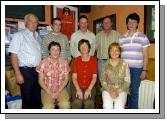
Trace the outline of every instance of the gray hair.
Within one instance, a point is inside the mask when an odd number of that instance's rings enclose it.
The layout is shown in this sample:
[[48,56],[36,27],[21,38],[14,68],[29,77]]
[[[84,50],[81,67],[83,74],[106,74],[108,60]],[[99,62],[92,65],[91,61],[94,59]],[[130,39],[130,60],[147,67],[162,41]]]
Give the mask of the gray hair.
[[37,16],[36,15],[32,13],[27,13],[29,14],[26,14],[24,18],[24,19],[26,23],[29,18],[30,17],[34,17],[38,20],[37,21],[39,20]]

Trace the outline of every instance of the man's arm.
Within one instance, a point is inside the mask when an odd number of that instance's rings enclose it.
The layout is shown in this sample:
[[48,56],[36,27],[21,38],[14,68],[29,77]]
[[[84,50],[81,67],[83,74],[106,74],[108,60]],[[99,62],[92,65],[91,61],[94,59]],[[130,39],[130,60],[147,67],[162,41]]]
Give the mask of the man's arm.
[[41,47],[42,55],[42,59],[43,59],[47,57],[48,57],[48,47],[49,39],[48,41],[47,37],[44,37],[42,41]]
[[11,62],[14,69],[15,74],[16,78],[16,82],[19,84],[20,84],[24,83],[24,79],[20,71],[19,67],[17,54],[13,53],[11,53]]

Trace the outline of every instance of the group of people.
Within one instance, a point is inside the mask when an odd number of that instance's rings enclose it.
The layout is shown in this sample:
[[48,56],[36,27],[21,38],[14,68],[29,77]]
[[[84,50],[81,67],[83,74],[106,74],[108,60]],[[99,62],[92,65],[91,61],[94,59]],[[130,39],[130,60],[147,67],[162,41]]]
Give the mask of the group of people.
[[[140,20],[139,15],[135,13],[129,14],[126,19],[126,23],[128,31],[123,35],[120,35],[118,31],[112,30],[112,22],[109,16],[104,17],[102,26],[103,30],[96,35],[88,30],[88,18],[84,15],[80,16],[78,22],[79,30],[73,33],[69,42],[66,35],[61,32],[61,18],[52,18],[51,26],[53,31],[47,34],[42,40],[36,31],[38,23],[38,17],[31,13],[25,16],[25,23],[26,29],[20,31],[14,34],[13,39],[9,48],[9,52],[11,53],[11,61],[16,77],[16,82],[20,85],[22,100],[22,109],[36,109],[45,108],[54,109],[56,104],[62,109],[80,109],[82,108],[91,109],[95,108],[95,102],[96,92],[95,83],[100,82],[102,90],[101,89],[102,94],[103,108],[108,109],[124,109],[127,102],[127,97],[129,94],[128,105],[129,109],[138,109],[138,92],[141,80],[145,78],[147,74],[147,65],[148,61],[147,50],[149,42],[146,36],[138,31],[138,27]],[[69,82],[71,73],[72,83]]]

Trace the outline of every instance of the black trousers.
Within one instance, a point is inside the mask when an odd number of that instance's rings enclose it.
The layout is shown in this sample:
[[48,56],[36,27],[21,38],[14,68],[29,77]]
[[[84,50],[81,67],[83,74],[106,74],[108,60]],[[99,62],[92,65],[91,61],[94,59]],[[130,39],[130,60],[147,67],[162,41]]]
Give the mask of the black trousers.
[[42,108],[41,99],[41,89],[38,82],[38,74],[35,70],[35,67],[32,68],[28,67],[20,67],[20,70],[22,74],[24,79],[24,83],[22,84],[20,84],[21,93],[22,99],[22,109],[40,109]]

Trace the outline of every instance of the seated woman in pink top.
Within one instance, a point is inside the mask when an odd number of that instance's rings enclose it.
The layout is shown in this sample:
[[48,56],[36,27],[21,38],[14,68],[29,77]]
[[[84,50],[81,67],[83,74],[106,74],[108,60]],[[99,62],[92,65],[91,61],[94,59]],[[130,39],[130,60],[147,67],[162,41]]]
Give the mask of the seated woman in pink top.
[[60,58],[60,54],[61,48],[59,43],[55,42],[51,42],[48,47],[48,50],[50,55],[46,59],[42,60],[38,67],[36,69],[39,75],[39,83],[42,89],[41,92],[41,96],[43,107],[44,108],[48,108],[53,109],[55,108],[55,104],[58,102],[59,109],[60,108],[66,109],[70,108],[69,97],[68,93],[66,89],[66,86],[68,82],[69,67],[67,62],[64,60]]
[[97,70],[97,59],[94,57],[89,55],[90,48],[91,48],[90,44],[88,40],[83,39],[79,41],[78,46],[78,50],[79,50],[81,54],[82,55],[76,58],[75,59],[72,66],[72,79],[73,83],[72,94],[72,108],[78,108],[76,109],[83,108],[90,109],[94,108],[95,96],[95,91],[96,91],[94,86],[96,82],[98,68]]

